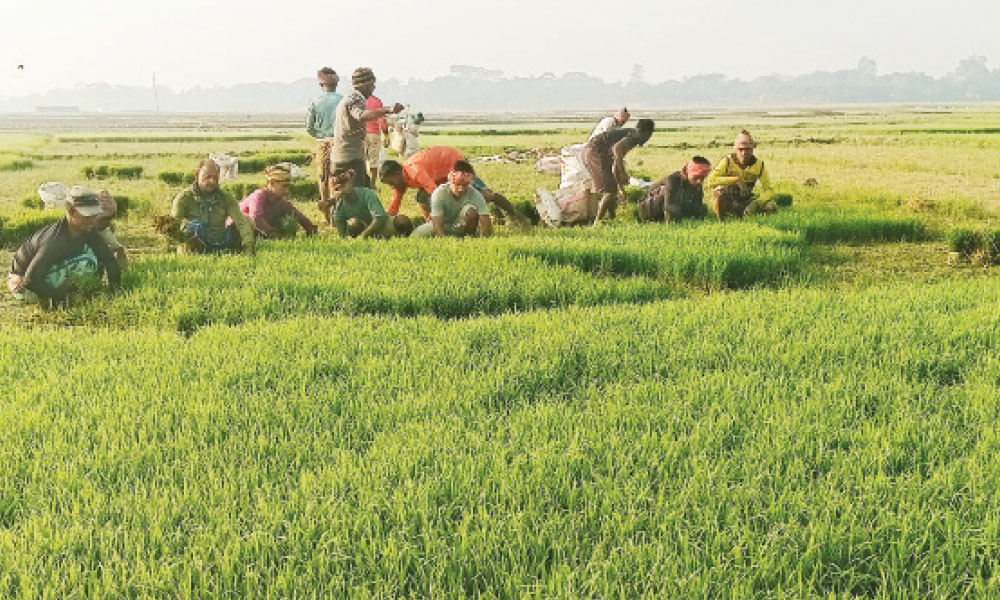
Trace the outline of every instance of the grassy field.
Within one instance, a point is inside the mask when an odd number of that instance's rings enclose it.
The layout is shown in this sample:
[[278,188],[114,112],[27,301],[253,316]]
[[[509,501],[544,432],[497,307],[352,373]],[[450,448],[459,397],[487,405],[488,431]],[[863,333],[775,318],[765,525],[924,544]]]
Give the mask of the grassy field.
[[[1000,482],[994,463],[1000,444],[1000,267],[949,264],[948,241],[956,230],[1000,230],[1000,110],[972,110],[859,110],[766,114],[663,114],[650,144],[628,156],[632,174],[659,179],[697,153],[718,161],[738,129],[751,128],[774,180],[795,202],[777,215],[721,224],[710,220],[668,227],[635,224],[631,208],[602,230],[519,231],[502,225],[492,240],[339,241],[328,228],[315,238],[263,243],[254,257],[178,257],[150,225],[182,187],[159,176],[190,171],[201,156],[224,151],[250,160],[301,155],[310,145],[301,131],[278,128],[0,133],[0,258],[7,260],[25,234],[59,216],[37,208],[34,191],[44,180],[89,184],[128,198],[128,211],[114,226],[134,258],[121,293],[48,314],[0,301],[0,596],[16,598],[987,598],[1000,596]],[[478,158],[557,147],[586,138],[586,124],[534,123],[430,123],[421,143],[456,145]],[[536,188],[555,188],[558,177],[535,173],[532,161],[476,163],[486,182],[516,202],[530,201]],[[262,178],[249,172],[236,183],[248,187]]]

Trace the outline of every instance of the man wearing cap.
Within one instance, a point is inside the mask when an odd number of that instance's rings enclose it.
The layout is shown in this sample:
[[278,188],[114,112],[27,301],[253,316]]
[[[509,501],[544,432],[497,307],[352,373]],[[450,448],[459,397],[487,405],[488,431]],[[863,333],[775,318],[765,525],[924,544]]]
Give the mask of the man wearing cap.
[[720,221],[728,217],[741,218],[746,215],[775,212],[777,207],[772,197],[773,191],[768,173],[763,162],[754,155],[756,143],[748,131],[743,130],[736,137],[733,153],[721,159],[714,169],[706,178],[703,185],[713,190],[713,209]]
[[357,237],[364,239],[371,237],[389,238],[398,235],[407,235],[412,227],[409,219],[405,216],[391,217],[387,215],[376,194],[371,188],[354,186],[353,181],[357,174],[351,169],[339,168],[331,176],[331,198],[335,203],[332,210],[331,219],[340,237]]
[[646,221],[670,223],[687,218],[701,218],[707,214],[707,207],[704,203],[702,184],[705,178],[711,170],[711,163],[702,156],[695,156],[681,169],[662,179],[651,186],[638,206],[639,220]]
[[476,177],[473,167],[468,161],[460,160],[453,167],[447,177],[447,183],[438,186],[431,196],[430,203],[431,222],[423,224],[414,230],[413,237],[440,237],[449,236],[460,237],[478,234],[484,238],[493,234],[490,214],[483,195],[472,186]]
[[582,156],[582,160],[592,180],[592,194],[601,195],[593,225],[599,225],[606,215],[612,218],[616,215],[618,191],[629,179],[624,163],[624,156],[635,147],[644,145],[652,136],[655,126],[653,121],[648,119],[639,119],[636,128],[623,128],[615,129],[599,134],[586,144]]
[[41,229],[26,240],[15,253],[8,277],[8,288],[18,300],[36,303],[45,308],[64,303],[71,294],[76,291],[83,278],[98,277],[106,273],[109,286],[114,290],[120,286],[121,269],[111,250],[96,230],[97,220],[103,213],[98,193],[76,185],[69,190],[66,218]]
[[315,234],[318,228],[288,199],[291,183],[291,174],[287,167],[279,164],[265,168],[266,187],[257,189],[246,197],[239,205],[241,212],[251,220],[257,233],[264,237],[282,237],[282,232],[279,226],[284,219],[293,218],[303,229],[307,235]]
[[592,140],[602,133],[623,127],[625,123],[629,120],[630,116],[628,109],[623,107],[623,108],[611,115],[607,116],[600,120],[598,124],[588,138],[588,142]]
[[352,79],[354,90],[345,97],[337,107],[335,122],[336,133],[331,154],[332,169],[352,169],[355,173],[354,186],[359,187],[372,187],[365,161],[365,139],[367,134],[366,123],[383,118],[389,114],[397,114],[405,108],[398,102],[391,107],[368,110],[365,101],[374,93],[376,79],[371,69],[360,67],[353,72]]
[[317,167],[318,184],[321,201],[328,199],[327,180],[329,173],[332,144],[335,132],[335,111],[343,97],[335,91],[339,82],[339,78],[335,71],[328,67],[323,67],[317,73],[318,82],[323,92],[311,101],[308,109],[307,126],[308,133],[315,139],[314,160]]
[[[447,182],[447,178],[456,162],[466,159],[461,151],[456,148],[444,146],[434,146],[418,152],[401,163],[391,160],[386,160],[379,172],[379,179],[392,188],[393,196],[387,211],[391,215],[397,214],[406,191],[411,188],[417,189],[416,196],[417,203],[426,218],[430,219],[430,196],[441,185]],[[524,226],[530,225],[530,221],[512,206],[507,198],[491,189],[477,176],[471,186],[481,193],[486,201],[497,205],[513,220]]]
[[218,184],[220,170],[217,164],[208,158],[199,163],[195,181],[190,188],[177,195],[173,201],[171,215],[182,222],[181,232],[185,239],[184,251],[196,253],[217,252],[242,249],[250,254],[254,251],[255,239],[251,222],[241,211],[239,205],[230,193],[220,188]]

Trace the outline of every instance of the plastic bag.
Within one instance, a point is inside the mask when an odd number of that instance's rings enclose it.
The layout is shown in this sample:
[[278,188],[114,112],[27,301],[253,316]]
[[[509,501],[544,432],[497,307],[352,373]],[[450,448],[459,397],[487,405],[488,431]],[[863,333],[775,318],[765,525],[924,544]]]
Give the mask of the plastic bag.
[[553,192],[540,189],[536,191],[536,208],[542,221],[552,227],[566,226],[592,222],[596,214],[596,196],[588,193],[588,185],[586,182],[567,188],[562,188]]
[[46,210],[47,209],[65,208],[67,199],[67,189],[64,183],[58,182],[46,182],[41,184],[38,190],[38,194]]
[[238,158],[224,154],[210,154],[209,158],[218,164],[220,170],[219,181],[221,183],[235,180],[238,175]]
[[583,162],[582,154],[586,144],[575,144],[562,148],[560,155],[561,163],[561,178],[560,189],[569,188],[573,187],[589,179],[589,174]]
[[545,156],[538,159],[536,163],[536,171],[549,174],[561,174],[562,166],[562,160],[561,156]]

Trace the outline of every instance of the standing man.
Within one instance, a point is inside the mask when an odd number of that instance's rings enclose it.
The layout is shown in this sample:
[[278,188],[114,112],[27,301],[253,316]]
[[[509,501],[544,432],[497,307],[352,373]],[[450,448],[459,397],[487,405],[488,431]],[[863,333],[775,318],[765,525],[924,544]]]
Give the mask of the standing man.
[[[416,189],[416,200],[426,219],[430,217],[430,197],[437,187],[447,182],[447,178],[456,162],[466,159],[459,149],[445,146],[434,146],[418,152],[401,163],[391,160],[385,161],[380,171],[380,180],[392,188],[393,196],[388,209],[390,215],[397,215],[406,190],[412,188]],[[507,198],[491,189],[477,176],[472,183],[473,188],[480,192],[487,202],[495,204],[505,212],[509,218],[524,227],[530,226],[530,221],[512,206]]]
[[624,163],[624,156],[635,147],[644,145],[652,136],[654,129],[654,122],[649,119],[639,119],[636,128],[624,128],[614,129],[600,134],[587,143],[583,152],[582,159],[592,179],[592,194],[601,195],[594,222],[595,227],[609,214],[612,219],[616,214],[618,191],[629,179]]
[[621,128],[630,119],[630,114],[627,108],[623,108],[611,115],[607,116],[600,120],[598,124],[588,138],[588,142],[593,140],[596,136],[611,130]]
[[17,300],[38,304],[44,309],[63,303],[77,290],[82,278],[99,277],[106,272],[109,285],[113,291],[120,286],[121,268],[113,253],[96,229],[98,220],[104,212],[98,193],[79,186],[69,189],[66,217],[39,230],[25,241],[15,253],[8,277],[8,288]]
[[291,172],[282,165],[274,165],[265,169],[266,187],[257,189],[245,198],[239,205],[241,212],[251,220],[257,233],[263,237],[276,238],[286,235],[280,227],[282,220],[291,217],[302,227],[307,235],[315,234],[318,228],[300,211],[294,206],[289,197],[291,182]]
[[195,181],[190,188],[177,195],[173,200],[171,216],[182,222],[181,232],[185,239],[183,250],[194,253],[217,252],[242,249],[248,253],[254,253],[255,241],[252,225],[230,193],[220,188],[218,184],[220,169],[212,159],[204,159],[199,163]]
[[327,181],[329,174],[331,149],[334,136],[335,112],[343,97],[335,91],[339,82],[339,78],[334,70],[328,67],[323,67],[317,73],[319,84],[323,92],[312,100],[309,105],[307,121],[307,131],[315,139],[314,158],[317,169],[318,186],[321,202],[328,201],[329,197],[327,186]]
[[695,156],[681,169],[662,179],[651,186],[638,206],[639,220],[645,221],[669,223],[688,218],[701,218],[707,214],[707,207],[704,203],[702,183],[711,170],[711,163],[702,156]]
[[[754,155],[756,144],[748,130],[742,130],[735,139],[733,153],[723,158],[705,180],[704,185],[712,189],[713,197],[713,208],[720,221],[728,217],[741,218],[746,215],[775,212],[777,208],[773,198],[773,191],[768,173],[763,162]],[[755,195],[755,187],[759,181],[760,187]]]
[[[369,177],[373,184],[378,178],[378,171],[381,165],[381,157],[383,149],[388,146],[388,125],[386,117],[382,117],[377,119],[366,121],[365,153]],[[374,111],[384,108],[381,100],[374,95],[367,98],[365,106],[367,111]]]
[[354,90],[341,101],[336,110],[335,125],[336,134],[333,145],[331,159],[333,170],[352,169],[356,173],[354,183],[355,187],[372,187],[365,161],[365,140],[367,132],[366,123],[383,118],[388,114],[397,114],[405,108],[397,102],[393,107],[370,110],[366,109],[366,101],[374,92],[376,79],[370,68],[360,67],[352,73],[352,82]]
[[489,237],[493,234],[491,218],[486,202],[481,193],[472,186],[476,176],[472,166],[468,161],[462,160],[456,162],[447,177],[447,183],[441,185],[431,194],[430,207],[431,221],[416,228],[413,232],[412,237],[439,237],[450,236],[459,237],[478,234],[483,237]]

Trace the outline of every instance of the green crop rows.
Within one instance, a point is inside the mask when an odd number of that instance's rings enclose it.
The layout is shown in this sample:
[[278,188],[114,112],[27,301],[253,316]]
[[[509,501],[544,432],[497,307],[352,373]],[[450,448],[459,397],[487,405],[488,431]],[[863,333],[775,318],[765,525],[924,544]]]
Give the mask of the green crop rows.
[[[1000,197],[1000,113],[982,109],[930,115],[896,112],[785,117],[723,114],[660,120],[651,144],[626,158],[632,173],[659,179],[698,152],[716,162],[738,128],[751,127],[779,189],[794,199],[776,215],[726,223],[637,224],[630,204],[605,228],[521,231],[503,224],[492,239],[341,241],[325,225],[317,237],[262,242],[254,256],[178,256],[153,226],[203,155],[221,152],[244,158],[253,172],[280,158],[304,162],[310,141],[300,132],[176,131],[130,136],[83,132],[52,137],[10,134],[2,162],[31,155],[31,165],[0,171],[0,254],[7,261],[20,240],[61,214],[32,207],[41,181],[79,182],[87,166],[126,165],[139,177],[98,179],[129,208],[113,225],[131,254],[122,292],[47,314],[0,299],[0,598],[1000,598],[1000,353],[1000,275],[995,197]],[[458,145],[470,156],[497,156],[580,141],[588,124],[468,124],[468,129],[426,127],[421,143]],[[474,163],[489,186],[521,205],[559,180],[519,161]],[[314,178],[297,183],[298,207],[317,222]],[[228,188],[241,198],[264,182],[242,167]],[[969,155],[969,168],[948,159],[958,148]],[[402,210],[417,214],[411,193]]]

